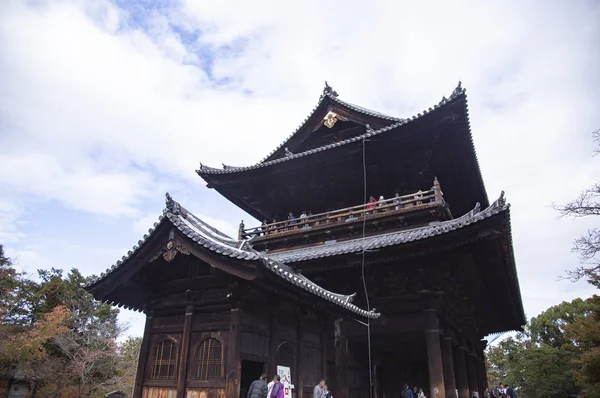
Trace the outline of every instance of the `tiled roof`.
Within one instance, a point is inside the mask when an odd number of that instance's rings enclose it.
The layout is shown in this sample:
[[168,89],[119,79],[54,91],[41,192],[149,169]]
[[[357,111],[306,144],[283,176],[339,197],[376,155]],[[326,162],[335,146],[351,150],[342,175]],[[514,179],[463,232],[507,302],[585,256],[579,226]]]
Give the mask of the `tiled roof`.
[[328,257],[377,249],[420,240],[444,234],[483,220],[508,209],[509,205],[505,201],[503,192],[497,200],[484,210],[480,210],[479,204],[471,211],[461,217],[451,220],[433,223],[428,226],[379,235],[372,236],[299,249],[269,254],[270,258],[290,264],[296,262]]
[[367,311],[362,309],[351,303],[355,295],[342,295],[331,292],[321,287],[295,271],[294,269],[277,260],[271,258],[266,254],[253,250],[247,241],[239,241],[230,238],[226,235],[202,221],[184,208],[167,193],[166,198],[166,207],[159,219],[144,237],[120,260],[99,277],[89,282],[85,287],[92,287],[126,264],[131,257],[138,252],[151,235],[162,223],[169,222],[183,234],[199,245],[220,255],[257,263],[289,283],[293,284],[312,294],[364,317],[375,319],[381,315],[373,310]]
[[268,161],[264,160],[256,164],[249,166],[239,167],[225,166],[221,169],[211,167],[201,164],[199,168],[196,172],[200,175],[213,174],[227,174],[256,169],[284,162],[352,143],[381,134],[416,120],[452,101],[460,96],[466,96],[465,91],[460,82],[448,99],[444,98],[436,105],[408,119],[393,118],[337,99],[337,94],[331,90],[327,91],[327,86],[317,105],[312,111],[299,128],[268,156],[267,158],[283,147],[314,113],[325,98],[329,98],[336,102],[355,110],[370,115],[386,119],[395,122],[387,126],[377,130],[367,129],[366,133],[358,136],[295,154],[290,154],[286,156]]
[[270,157],[279,150],[284,147],[295,134],[302,129],[305,124],[313,115],[322,103],[327,99],[332,101],[347,108],[366,115],[396,122],[403,120],[403,119],[390,116],[349,103],[339,99],[338,95],[325,81],[325,86],[321,95],[316,105],[309,114],[293,133],[288,136],[285,140],[259,163],[263,163]]

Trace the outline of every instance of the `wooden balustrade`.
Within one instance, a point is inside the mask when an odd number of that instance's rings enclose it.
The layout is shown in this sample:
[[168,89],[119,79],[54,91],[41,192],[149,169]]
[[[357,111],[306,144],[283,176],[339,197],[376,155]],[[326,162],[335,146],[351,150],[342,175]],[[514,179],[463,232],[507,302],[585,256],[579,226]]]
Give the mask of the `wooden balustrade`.
[[360,205],[330,211],[313,215],[301,216],[290,220],[286,220],[262,225],[258,227],[248,228],[244,228],[243,221],[240,226],[239,233],[239,239],[246,239],[256,236],[264,236],[277,235],[285,232],[297,230],[301,231],[327,225],[341,224],[366,218],[380,216],[385,213],[389,215],[408,211],[407,209],[415,210],[433,205],[440,205],[444,203],[443,195],[437,178],[435,178],[433,186],[430,190],[424,191],[419,191],[415,193],[386,199]]

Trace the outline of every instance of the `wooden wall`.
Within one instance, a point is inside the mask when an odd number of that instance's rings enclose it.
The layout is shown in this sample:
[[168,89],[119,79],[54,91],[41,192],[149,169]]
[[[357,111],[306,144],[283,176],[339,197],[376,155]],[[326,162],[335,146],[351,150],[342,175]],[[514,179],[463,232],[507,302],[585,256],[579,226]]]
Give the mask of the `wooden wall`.
[[[298,308],[288,308],[284,306],[275,310],[264,310],[259,307],[253,307],[235,311],[236,332],[232,334],[231,330],[233,319],[231,310],[216,312],[192,312],[187,321],[184,308],[180,312],[185,315],[172,314],[154,317],[147,338],[149,343],[144,375],[143,398],[178,398],[178,392],[187,398],[218,398],[225,397],[227,387],[236,398],[241,388],[242,361],[252,361],[264,364],[269,380],[275,375],[277,365],[290,367],[294,387],[293,398],[312,398],[313,389],[321,377],[327,378],[327,361],[332,359],[331,348],[327,353],[325,336],[329,324],[332,333],[333,325],[325,318],[321,318],[315,313],[305,310],[298,312]],[[196,380],[196,359],[199,347],[208,338],[216,338],[223,345],[223,370],[221,378],[208,380]],[[154,355],[154,347],[166,338],[176,344],[178,352],[178,366],[175,377],[167,380],[151,380]],[[184,387],[178,385],[177,375],[183,365],[185,369]],[[186,321],[189,331],[189,342],[184,345]],[[233,349],[233,362],[229,360],[232,341],[237,341]],[[235,378],[234,387],[228,386],[228,377]],[[182,348],[187,346],[187,353],[182,352]]]

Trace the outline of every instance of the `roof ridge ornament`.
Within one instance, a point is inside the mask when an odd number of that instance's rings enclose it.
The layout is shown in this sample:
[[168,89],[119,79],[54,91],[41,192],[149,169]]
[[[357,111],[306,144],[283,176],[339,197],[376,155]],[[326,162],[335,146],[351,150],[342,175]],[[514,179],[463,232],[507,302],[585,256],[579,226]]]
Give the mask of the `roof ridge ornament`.
[[179,214],[180,210],[180,205],[173,199],[171,195],[167,192],[165,195],[166,211],[170,212],[175,215]]
[[328,84],[326,80],[325,82],[325,86],[323,90],[323,95],[326,96],[334,97],[334,98],[338,97],[338,93],[330,86]]
[[293,153],[287,148],[289,147],[285,147],[285,156],[288,157],[293,155]]
[[500,197],[497,199],[497,203],[499,207],[504,207],[506,205],[505,192],[506,191],[501,191]]
[[454,90],[451,96],[453,98],[463,93],[464,91],[464,89],[462,87],[462,83],[463,82],[459,81],[457,86]]

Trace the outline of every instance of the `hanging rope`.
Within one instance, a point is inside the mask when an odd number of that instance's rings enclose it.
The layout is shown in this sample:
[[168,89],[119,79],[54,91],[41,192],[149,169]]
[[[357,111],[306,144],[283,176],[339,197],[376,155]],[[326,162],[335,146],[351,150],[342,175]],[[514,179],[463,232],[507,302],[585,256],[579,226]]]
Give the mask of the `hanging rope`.
[[[368,293],[365,275],[365,255],[366,251],[364,246],[364,242],[366,231],[366,214],[363,214],[362,237],[362,263],[361,267],[362,279],[366,301],[367,311],[371,310]],[[367,318],[367,336],[368,354],[369,376],[369,394],[370,398],[373,398],[373,388],[372,365],[371,342],[370,318]],[[366,157],[366,141],[363,137],[362,144],[362,154],[364,191],[363,203],[367,203],[367,180]]]

